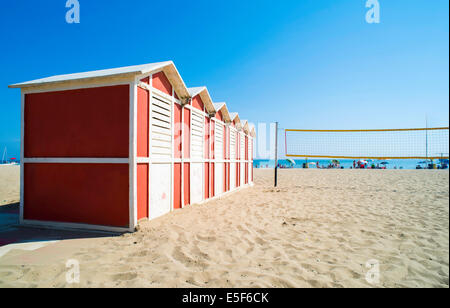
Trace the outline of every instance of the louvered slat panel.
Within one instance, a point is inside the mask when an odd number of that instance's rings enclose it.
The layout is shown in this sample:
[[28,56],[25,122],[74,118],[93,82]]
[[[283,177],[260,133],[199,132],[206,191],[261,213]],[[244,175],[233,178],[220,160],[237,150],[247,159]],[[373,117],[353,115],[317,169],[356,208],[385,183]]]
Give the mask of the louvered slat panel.
[[151,154],[153,158],[171,158],[172,154],[172,115],[171,102],[158,97],[152,96],[152,106],[151,123],[152,127],[151,144]]
[[219,123],[216,122],[215,127],[215,158],[218,159],[223,159],[223,125]]
[[192,110],[191,132],[192,132],[191,144],[192,152],[192,158],[203,158],[203,127],[204,123],[203,116],[199,114],[194,110]]
[[230,139],[230,155],[232,160],[236,159],[236,132],[232,131],[231,130]]
[[245,158],[245,137],[242,133],[240,136],[240,156],[243,161]]

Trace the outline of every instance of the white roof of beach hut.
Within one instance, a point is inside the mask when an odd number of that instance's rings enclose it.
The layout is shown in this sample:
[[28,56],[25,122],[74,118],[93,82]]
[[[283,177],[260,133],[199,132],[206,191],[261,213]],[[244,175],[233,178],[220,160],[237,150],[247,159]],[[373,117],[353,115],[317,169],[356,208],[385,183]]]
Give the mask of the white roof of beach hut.
[[255,137],[256,136],[255,125],[252,123],[250,123],[249,126],[249,134],[251,137]]
[[223,119],[225,123],[227,123],[231,122],[230,115],[227,107],[225,102],[221,102],[217,103],[213,103],[216,113],[220,111],[222,112]]
[[241,124],[242,128],[246,134],[249,134],[249,125],[247,120],[241,120]]
[[224,102],[220,102],[222,103],[213,103],[214,107],[216,112],[221,111],[219,110],[227,104]]
[[235,121],[235,125],[236,129],[239,129],[240,127],[240,118],[237,112],[232,112],[234,113],[230,113],[230,118],[231,122]]
[[198,95],[199,95],[201,99],[205,105],[206,110],[208,114],[215,113],[215,108],[208,90],[206,86],[202,86],[200,87],[196,87],[188,88],[188,91],[191,97],[192,98],[193,98]]
[[91,83],[96,81],[124,77],[130,77],[148,74],[154,72],[163,71],[174,87],[174,90],[181,99],[185,99],[191,97],[184,82],[174,64],[172,61],[164,61],[166,62],[161,62],[132,66],[122,67],[109,69],[90,71],[86,72],[53,76],[15,84],[9,86],[9,88],[23,88],[47,86],[55,84],[74,83],[72,82],[85,83]]
[[233,121],[237,118],[235,117],[239,118],[238,113],[236,112],[231,112],[229,113],[230,117],[230,120]]

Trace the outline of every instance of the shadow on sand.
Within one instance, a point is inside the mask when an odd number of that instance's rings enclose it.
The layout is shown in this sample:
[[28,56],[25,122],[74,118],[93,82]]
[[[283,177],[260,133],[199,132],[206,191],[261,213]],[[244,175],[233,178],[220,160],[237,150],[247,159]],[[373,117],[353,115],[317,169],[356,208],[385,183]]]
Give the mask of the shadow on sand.
[[19,209],[20,203],[13,203],[4,206],[0,206],[0,247],[11,244],[29,243],[38,242],[56,241],[73,239],[92,238],[117,236],[121,234],[91,231],[79,231],[48,229],[33,227],[27,227],[19,225],[19,215],[20,211]]

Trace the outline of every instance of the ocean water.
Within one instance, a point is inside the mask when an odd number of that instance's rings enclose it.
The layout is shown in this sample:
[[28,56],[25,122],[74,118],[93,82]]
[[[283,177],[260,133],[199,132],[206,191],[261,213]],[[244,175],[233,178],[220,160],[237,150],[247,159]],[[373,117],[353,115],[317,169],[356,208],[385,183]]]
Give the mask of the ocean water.
[[[424,160],[406,160],[384,160],[389,163],[386,165],[386,169],[416,169],[416,166]],[[255,159],[253,164],[255,168],[274,168],[275,163],[274,160],[260,159]],[[331,163],[331,159],[308,159],[307,163],[319,163],[321,167],[327,166]],[[353,160],[339,160],[341,165],[344,169],[348,169],[353,166]],[[295,163],[294,168],[302,168],[304,163],[306,163],[306,159],[294,159]],[[288,167],[292,165],[286,160],[282,159],[277,161],[280,166]],[[372,163],[376,165],[375,166],[383,161],[374,160],[369,163],[369,167]],[[310,165],[310,168],[316,168],[316,165]],[[434,163],[439,163],[439,161],[434,161]],[[425,166],[425,163],[420,165]]]

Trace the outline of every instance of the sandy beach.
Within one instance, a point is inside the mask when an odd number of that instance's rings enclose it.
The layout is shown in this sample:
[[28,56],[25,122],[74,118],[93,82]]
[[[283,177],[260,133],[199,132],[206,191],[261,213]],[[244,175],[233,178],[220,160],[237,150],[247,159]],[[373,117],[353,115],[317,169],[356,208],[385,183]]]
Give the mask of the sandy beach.
[[20,166],[16,165],[0,165],[0,206],[20,202]]
[[[90,239],[79,234],[32,250],[12,249],[0,256],[0,287],[445,287],[449,287],[449,171],[419,170],[279,170],[279,188],[273,188],[273,170],[255,170],[255,186],[200,205],[189,206],[152,221],[141,222],[139,232],[117,236],[96,235]],[[7,204],[19,201],[19,168],[0,167],[0,203]],[[80,284],[66,283],[66,261],[76,259],[80,265]],[[379,283],[366,282],[366,263],[370,260],[379,262]]]

